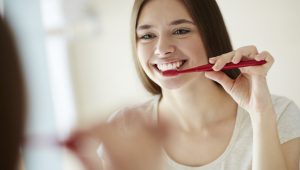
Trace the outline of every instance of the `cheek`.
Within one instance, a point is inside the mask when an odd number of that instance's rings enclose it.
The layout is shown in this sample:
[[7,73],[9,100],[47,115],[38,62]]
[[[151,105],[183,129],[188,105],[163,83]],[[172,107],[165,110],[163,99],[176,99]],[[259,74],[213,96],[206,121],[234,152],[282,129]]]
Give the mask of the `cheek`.
[[138,48],[137,46],[137,55],[139,62],[139,63],[141,66],[143,70],[149,78],[153,81],[154,81],[153,72],[152,73],[153,69],[154,68],[151,68],[149,61],[150,61],[152,54],[151,49],[150,49],[147,47],[143,46],[139,46]]
[[148,65],[149,59],[151,56],[151,50],[150,52],[149,48],[148,48],[143,45],[139,45],[141,46],[137,46],[137,55],[141,65],[142,65],[145,70],[145,67]]
[[137,49],[137,55],[139,63],[141,64],[144,69],[145,61],[145,57],[146,59],[144,51],[139,47]]
[[197,37],[194,38],[189,40],[185,42],[180,45],[184,51],[184,53],[190,57],[194,60],[201,63],[207,63],[208,61],[206,51],[202,42],[202,40]]

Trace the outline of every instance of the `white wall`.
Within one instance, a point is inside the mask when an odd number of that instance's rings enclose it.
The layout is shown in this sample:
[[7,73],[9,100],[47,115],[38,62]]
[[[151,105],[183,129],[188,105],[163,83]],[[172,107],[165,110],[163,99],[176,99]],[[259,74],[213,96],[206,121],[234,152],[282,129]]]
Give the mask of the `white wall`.
[[298,74],[300,74],[300,56],[298,51],[300,47],[300,0],[294,0],[283,1],[277,0],[266,0],[262,1],[258,0],[245,0],[241,1],[237,0],[225,0],[227,1],[217,0],[220,6],[222,11],[235,48],[245,45],[256,45],[259,50],[266,50],[270,52],[275,59],[275,63],[270,72],[268,78],[269,86],[272,93],[286,96],[292,99],[300,106],[300,79]]
[[[130,12],[133,0],[103,0],[99,1],[93,1],[93,8],[99,10],[100,31],[97,36],[81,39],[73,40],[71,50],[73,54],[71,58],[73,63],[74,81],[76,85],[78,110],[81,112],[81,120],[86,121],[99,117],[105,116],[117,108],[125,105],[129,103],[133,103],[147,96],[139,83],[133,65],[131,57],[129,36],[129,26]],[[272,0],[266,0],[262,1],[256,0],[218,0],[228,27],[235,48],[246,45],[256,45],[259,50],[267,50],[271,52],[275,58],[276,62],[269,75],[269,85],[272,93],[287,96],[295,101],[300,107],[300,97],[298,87],[300,87],[300,79],[295,77],[300,71],[300,58],[298,51],[300,44],[300,2],[299,0],[290,0],[286,1]]]
[[[136,74],[131,55],[131,47],[129,37],[129,27],[130,13],[132,4],[132,0],[104,0],[98,1],[96,0],[89,3],[80,5],[82,11],[89,11],[82,14],[72,15],[76,17],[70,17],[74,25],[79,25],[76,30],[81,30],[79,34],[74,34],[70,47],[72,56],[70,58],[73,64],[73,68],[75,87],[77,95],[77,102],[78,110],[80,114],[78,119],[81,123],[93,121],[100,117],[103,118],[118,108],[127,104],[132,104],[146,95],[140,84]],[[92,27],[96,25],[92,22],[100,22],[99,30],[95,31]],[[71,15],[72,9],[67,9]],[[90,29],[83,29],[89,26]],[[86,8],[82,7],[86,4]],[[87,26],[81,26],[85,24]],[[88,19],[83,19],[85,17]]]
[[3,1],[4,0],[0,0],[0,15],[3,15],[4,10],[3,6],[4,8]]

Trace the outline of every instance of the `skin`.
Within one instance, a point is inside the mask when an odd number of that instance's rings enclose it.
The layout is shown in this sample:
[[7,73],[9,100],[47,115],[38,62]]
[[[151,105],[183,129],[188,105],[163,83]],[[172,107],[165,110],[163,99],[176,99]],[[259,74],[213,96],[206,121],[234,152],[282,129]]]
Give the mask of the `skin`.
[[[86,129],[77,130],[65,141],[63,143],[81,162],[86,170],[142,170],[159,170],[161,166],[160,161],[161,161],[160,156],[159,140],[162,135],[162,130],[145,125],[142,120],[137,120],[136,123],[130,125],[130,131],[124,132],[119,122],[119,121],[107,123],[108,122],[99,122],[98,124]],[[99,148],[100,142],[105,148],[104,153],[105,157],[101,160],[95,151]]]
[[[178,61],[187,60],[183,67],[180,69],[187,68],[200,64],[208,63],[204,48],[198,31],[192,20],[182,8],[176,9],[178,12],[170,16],[168,11],[173,10],[172,6],[164,5],[164,11],[156,12],[148,16],[149,9],[147,4],[141,13],[137,28],[137,38],[138,36],[137,51],[140,62],[144,70],[150,78],[164,89],[177,89],[184,84],[186,85],[190,83],[192,79],[197,79],[197,76],[204,76],[198,74],[190,75],[192,74],[187,74],[174,77],[166,77],[161,75],[153,65],[156,64],[170,63]],[[160,20],[156,20],[156,18],[160,18]],[[181,16],[182,13],[186,15]],[[165,3],[163,0],[161,3]],[[148,3],[152,5],[152,2]],[[159,2],[158,6],[160,6]],[[159,17],[164,16],[166,17]]]
[[[207,164],[218,158],[225,150],[228,145],[232,135],[235,123],[238,105],[248,111],[253,125],[253,153],[252,170],[299,170],[300,142],[299,138],[280,144],[277,130],[276,117],[266,79],[267,74],[275,60],[268,51],[258,52],[255,46],[248,46],[239,48],[234,51],[213,58],[208,61],[200,35],[188,13],[181,2],[176,0],[152,0],[146,4],[141,12],[137,28],[137,51],[140,63],[148,76],[162,88],[162,97],[159,103],[158,129],[137,123],[130,125],[131,133],[124,136],[123,128],[118,128],[118,121],[111,123],[101,123],[91,128],[74,133],[65,145],[74,152],[83,163],[87,169],[142,169],[146,166],[150,169],[159,169],[159,166],[153,167],[160,157],[157,146],[162,143],[169,156],[176,161],[185,165],[198,166]],[[214,64],[214,72],[184,74],[171,77],[164,77],[155,65],[185,60],[185,64],[178,69],[184,69],[208,63]],[[236,63],[247,59],[264,60],[268,61],[265,65],[245,68],[241,69],[242,74],[234,81],[222,72],[219,72],[226,63],[232,62]],[[95,155],[87,155],[81,152],[91,138],[103,143],[106,147],[107,158],[102,163],[94,160]],[[135,117],[138,113],[129,115],[134,115],[136,122],[140,121]],[[214,81],[218,82],[222,87],[216,85]],[[74,144],[77,140],[81,144]],[[94,153],[94,148],[89,153]]]
[[[226,148],[231,137],[235,121],[237,104],[249,112],[253,126],[253,164],[252,168],[256,170],[265,169],[298,169],[299,153],[299,139],[295,139],[281,146],[279,141],[276,122],[276,117],[266,79],[267,74],[274,61],[273,57],[266,51],[258,52],[255,46],[248,46],[240,48],[235,51],[210,59],[209,62],[215,64],[213,68],[216,72],[199,73],[169,77],[164,77],[159,70],[155,68],[155,64],[168,63],[180,60],[186,60],[185,64],[181,69],[204,64],[207,60],[200,36],[193,24],[180,24],[172,27],[170,23],[181,19],[192,21],[188,13],[180,1],[168,0],[156,0],[150,2],[146,5],[141,13],[138,23],[138,28],[144,25],[150,25],[144,29],[137,29],[138,38],[137,49],[140,62],[148,76],[162,88],[163,96],[159,105],[159,119],[169,123],[169,139],[165,143],[165,147],[168,153],[175,161],[188,165],[204,165],[216,159]],[[241,69],[242,74],[235,80],[230,79],[227,75],[220,71],[226,63],[232,62],[237,63],[246,59],[266,60],[267,64],[261,66],[249,67]],[[179,30],[183,28],[191,31],[182,34],[175,34],[174,30]],[[224,91],[210,81],[213,80],[221,84],[225,90]],[[286,148],[295,149],[293,153],[287,154]],[[287,157],[292,160],[297,161],[287,161]]]
[[[163,91],[163,97],[160,102],[159,107],[159,119],[169,123],[169,137],[165,144],[165,147],[169,155],[178,162],[188,165],[204,165],[216,159],[219,155],[223,153],[227,146],[231,137],[233,130],[237,105],[226,92],[219,87],[212,81],[206,78],[203,73],[184,74],[171,77],[162,76],[160,71],[157,70],[153,64],[167,63],[180,60],[187,60],[180,69],[188,68],[208,63],[207,58],[200,35],[195,25],[190,23],[179,24],[174,26],[169,24],[175,21],[183,19],[192,22],[194,22],[181,3],[177,1],[151,1],[146,5],[141,13],[138,23],[137,32],[139,39],[137,43],[137,48],[139,59],[146,73],[151,79],[162,87]],[[183,32],[186,34],[176,34],[176,31],[183,29],[190,30],[190,32]],[[151,25],[150,29],[138,30],[145,25]],[[153,14],[152,10],[159,11]],[[222,103],[220,107],[215,107],[215,105],[219,105]],[[176,11],[176,13],[170,13],[170,11]],[[152,38],[144,38],[142,36]]]

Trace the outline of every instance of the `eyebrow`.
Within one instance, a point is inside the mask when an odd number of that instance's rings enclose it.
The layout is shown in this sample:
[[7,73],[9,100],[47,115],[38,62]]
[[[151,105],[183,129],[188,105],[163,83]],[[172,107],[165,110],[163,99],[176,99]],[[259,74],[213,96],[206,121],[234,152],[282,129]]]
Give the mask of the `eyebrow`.
[[[169,25],[174,26],[174,25],[187,24],[185,23],[190,24],[191,24],[195,25],[194,24],[193,22],[186,19],[180,19],[172,21]],[[150,25],[145,24],[147,25],[142,25],[137,27],[137,30],[144,30],[149,29],[154,26]]]
[[186,23],[191,24],[195,25],[194,24],[193,22],[186,19],[178,19],[180,20],[176,20],[170,23],[170,25],[178,25]]

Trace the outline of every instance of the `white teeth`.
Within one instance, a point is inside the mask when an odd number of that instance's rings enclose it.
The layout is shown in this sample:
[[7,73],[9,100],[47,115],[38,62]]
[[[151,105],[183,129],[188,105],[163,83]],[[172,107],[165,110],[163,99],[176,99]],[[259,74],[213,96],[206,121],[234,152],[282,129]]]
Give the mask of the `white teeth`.
[[163,69],[161,70],[167,70],[167,65],[165,64],[164,65],[163,64],[161,68]]
[[172,66],[172,68],[176,67],[177,68],[176,64],[177,65],[178,64],[173,63]]
[[157,64],[157,68],[161,71],[171,70],[175,70],[179,68],[181,65],[182,67],[183,61],[176,61],[178,62],[169,63]]

